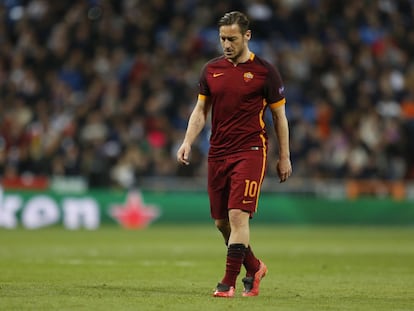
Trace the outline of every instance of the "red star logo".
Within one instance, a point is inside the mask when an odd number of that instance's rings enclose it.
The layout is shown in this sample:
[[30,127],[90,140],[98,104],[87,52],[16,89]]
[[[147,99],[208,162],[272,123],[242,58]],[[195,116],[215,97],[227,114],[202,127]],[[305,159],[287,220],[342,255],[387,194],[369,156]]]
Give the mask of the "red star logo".
[[160,213],[158,209],[154,206],[149,205],[145,205],[142,199],[142,196],[140,192],[128,192],[126,203],[123,205],[114,205],[110,211],[110,215],[120,223],[124,228],[131,229],[141,229],[146,227],[154,220],[159,217]]

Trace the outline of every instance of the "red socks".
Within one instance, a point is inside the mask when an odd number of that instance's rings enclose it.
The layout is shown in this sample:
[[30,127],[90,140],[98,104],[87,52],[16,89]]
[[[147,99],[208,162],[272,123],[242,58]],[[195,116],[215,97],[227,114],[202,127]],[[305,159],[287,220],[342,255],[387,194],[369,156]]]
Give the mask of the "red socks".
[[244,261],[247,248],[242,244],[229,244],[228,249],[226,263],[226,270],[225,275],[221,282],[222,283],[231,286],[235,287],[236,279],[240,272],[242,265]]
[[255,273],[259,270],[260,266],[260,261],[256,258],[251,249],[250,244],[246,249],[244,262],[243,263],[246,269],[246,276],[249,277],[253,277]]
[[226,270],[225,275],[221,282],[222,283],[231,286],[235,287],[236,279],[240,272],[242,264],[246,267],[246,277],[253,277],[255,273],[259,270],[260,266],[260,261],[256,258],[251,249],[250,244],[247,248],[242,244],[230,244],[228,248],[226,263]]

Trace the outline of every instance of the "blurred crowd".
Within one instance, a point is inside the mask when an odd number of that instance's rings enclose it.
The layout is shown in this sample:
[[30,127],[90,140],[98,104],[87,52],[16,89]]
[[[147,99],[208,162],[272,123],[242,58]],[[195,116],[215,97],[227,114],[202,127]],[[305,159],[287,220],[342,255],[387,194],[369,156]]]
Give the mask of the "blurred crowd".
[[[237,1],[167,0],[0,0],[0,175],[4,178],[23,175],[70,176],[85,176],[91,187],[110,186],[132,187],[148,176],[204,176],[208,148],[209,126],[204,130],[193,148],[190,166],[182,167],[176,163],[175,153],[184,135],[188,119],[197,98],[199,73],[203,63],[221,53],[216,23],[225,12],[237,9],[246,12],[251,19],[253,35],[249,48],[278,67],[284,81],[287,99],[286,108],[290,124],[291,154],[295,176],[306,178],[377,178],[389,180],[414,179],[414,0],[241,0]],[[270,124],[269,175],[275,175],[276,139]]]

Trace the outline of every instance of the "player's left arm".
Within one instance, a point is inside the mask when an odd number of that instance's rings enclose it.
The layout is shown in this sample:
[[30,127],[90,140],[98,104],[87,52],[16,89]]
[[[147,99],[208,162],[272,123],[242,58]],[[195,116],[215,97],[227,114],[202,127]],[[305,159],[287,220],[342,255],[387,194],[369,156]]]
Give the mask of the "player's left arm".
[[285,182],[289,177],[292,173],[292,167],[290,159],[289,134],[289,129],[288,122],[285,111],[285,105],[284,104],[280,105],[276,105],[276,107],[270,107],[272,115],[274,127],[278,141],[279,149],[279,160],[278,158],[276,169],[281,182]]

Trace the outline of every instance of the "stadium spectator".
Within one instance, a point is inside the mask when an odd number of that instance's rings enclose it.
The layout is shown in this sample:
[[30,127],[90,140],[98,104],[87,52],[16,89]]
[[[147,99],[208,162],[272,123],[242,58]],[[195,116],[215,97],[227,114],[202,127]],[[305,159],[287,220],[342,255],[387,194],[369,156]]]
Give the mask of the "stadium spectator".
[[[56,1],[34,0],[0,1],[0,176],[8,173],[41,175],[58,174],[88,176],[90,186],[131,185],[119,180],[119,167],[128,163],[134,173],[133,180],[138,183],[142,176],[192,176],[205,174],[202,158],[207,155],[208,129],[201,135],[196,147],[199,153],[198,165],[184,171],[175,164],[175,150],[184,133],[183,120],[187,120],[196,96],[198,76],[201,64],[219,53],[215,21],[225,12],[237,9],[248,12],[256,25],[250,48],[279,67],[286,85],[287,111],[291,126],[292,159],[295,167],[295,177],[413,179],[414,175],[414,131],[412,109],[414,94],[414,6],[411,0],[339,1],[236,0],[217,3],[211,0],[173,1],[96,0]],[[136,146],[137,157],[145,157],[145,168],[130,155],[132,145]],[[270,145],[270,152],[275,152],[275,145]]]

